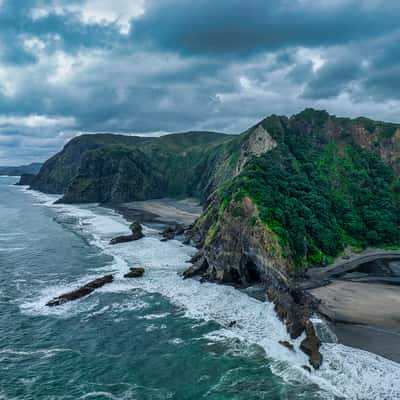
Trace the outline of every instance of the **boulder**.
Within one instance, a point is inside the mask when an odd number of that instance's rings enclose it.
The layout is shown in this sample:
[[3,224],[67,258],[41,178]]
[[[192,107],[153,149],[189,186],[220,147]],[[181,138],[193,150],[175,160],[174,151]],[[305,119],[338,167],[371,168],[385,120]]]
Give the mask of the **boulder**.
[[322,363],[322,356],[319,350],[321,345],[321,341],[317,336],[313,325],[311,321],[307,321],[305,329],[306,334],[306,338],[300,343],[300,348],[303,352],[309,356],[309,360],[311,365],[316,369],[318,369]]
[[184,233],[185,229],[183,225],[176,223],[177,224],[170,225],[165,228],[160,234],[164,237],[160,240],[165,241],[170,240],[175,238],[176,236],[181,235]]
[[136,278],[141,277],[143,276],[145,271],[144,268],[140,267],[132,267],[131,269],[130,267],[130,272],[127,273],[123,276],[126,278]]
[[129,227],[132,232],[133,240],[137,240],[143,237],[144,237],[144,235],[142,231],[143,229],[140,223],[136,222],[132,222],[134,223],[131,223],[130,227]]
[[289,349],[290,350],[295,351],[293,344],[289,343],[291,342],[285,341],[280,340],[279,343],[280,344],[285,347]]
[[110,274],[94,280],[86,284],[78,289],[61,295],[53,299],[45,305],[51,307],[55,306],[59,306],[65,303],[76,300],[83,297],[88,295],[97,289],[113,281],[113,276],[114,275]]
[[132,234],[119,236],[112,239],[111,238],[110,244],[112,245],[129,242],[141,239],[144,235],[142,231],[142,227],[139,222],[134,222],[130,225],[129,229],[130,228],[132,232]]

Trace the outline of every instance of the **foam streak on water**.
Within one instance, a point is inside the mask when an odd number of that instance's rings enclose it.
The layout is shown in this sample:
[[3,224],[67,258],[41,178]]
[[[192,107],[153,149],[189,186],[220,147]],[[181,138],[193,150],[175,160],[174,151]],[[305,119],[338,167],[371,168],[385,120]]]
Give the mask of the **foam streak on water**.
[[[370,353],[335,343],[322,345],[322,352],[324,359],[323,365],[318,371],[311,373],[305,372],[301,365],[307,364],[307,357],[300,351],[293,352],[278,344],[278,340],[290,340],[285,328],[275,315],[272,304],[268,302],[263,303],[231,287],[208,283],[202,284],[195,280],[183,280],[179,273],[189,266],[186,262],[195,252],[194,248],[182,245],[179,241],[160,242],[158,232],[150,227],[144,227],[145,238],[135,242],[112,246],[108,244],[111,237],[129,232],[127,222],[114,212],[92,206],[52,205],[56,197],[32,191],[28,191],[36,200],[38,204],[53,208],[60,218],[70,216],[78,219],[75,229],[80,230],[90,237],[91,242],[105,253],[112,256],[114,261],[106,270],[115,273],[115,281],[96,292],[122,292],[138,288],[150,293],[159,293],[166,297],[174,304],[182,308],[187,316],[198,320],[215,321],[221,325],[221,329],[208,335],[208,339],[215,341],[236,338],[245,343],[260,345],[265,351],[266,356],[272,360],[272,370],[289,381],[310,381],[322,388],[327,398],[371,399],[400,399],[400,365]],[[49,313],[69,313],[77,309],[77,305],[71,303],[55,310],[45,307],[45,303],[51,298],[64,292],[70,288],[64,286],[48,287],[35,302],[21,304],[23,312],[40,314]],[[141,279],[126,280],[123,276],[131,266],[143,266],[146,270],[145,276]],[[93,271],[93,276],[88,276],[71,286],[75,288],[86,281],[99,275],[99,271]],[[228,328],[228,323],[237,320],[235,327]],[[294,343],[297,349],[301,338]],[[159,318],[156,314],[147,318]]]

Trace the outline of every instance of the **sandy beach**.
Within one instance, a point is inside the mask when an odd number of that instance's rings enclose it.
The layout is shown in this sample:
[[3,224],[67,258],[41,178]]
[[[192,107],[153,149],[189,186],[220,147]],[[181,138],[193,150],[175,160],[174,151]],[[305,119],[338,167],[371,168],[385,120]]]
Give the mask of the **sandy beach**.
[[317,299],[321,300],[320,313],[332,321],[331,326],[341,343],[378,354],[395,361],[400,362],[400,286],[375,283],[370,283],[343,281],[334,281],[329,285],[309,290]]
[[202,211],[202,208],[197,199],[190,198],[179,200],[167,198],[142,201],[138,201],[121,204],[114,208],[123,215],[127,220],[136,220],[139,222],[156,222],[164,224],[172,224],[176,223],[189,227],[199,217]]

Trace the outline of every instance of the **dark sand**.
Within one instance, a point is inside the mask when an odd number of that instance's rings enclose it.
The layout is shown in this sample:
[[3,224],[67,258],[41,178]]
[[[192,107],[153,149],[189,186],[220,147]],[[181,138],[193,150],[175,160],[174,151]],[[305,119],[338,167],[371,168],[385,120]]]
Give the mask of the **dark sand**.
[[396,362],[400,362],[400,286],[372,283],[345,281],[337,280],[328,285],[310,290],[313,295],[321,301],[320,312],[332,322],[331,326],[336,334],[340,342],[346,345],[366,350],[383,356]]
[[138,201],[120,204],[114,208],[123,215],[127,220],[135,220],[139,222],[149,222],[167,224],[172,224],[177,223],[189,227],[199,217],[202,211],[202,208],[196,199],[185,199],[179,200],[167,198],[158,199],[143,201]]

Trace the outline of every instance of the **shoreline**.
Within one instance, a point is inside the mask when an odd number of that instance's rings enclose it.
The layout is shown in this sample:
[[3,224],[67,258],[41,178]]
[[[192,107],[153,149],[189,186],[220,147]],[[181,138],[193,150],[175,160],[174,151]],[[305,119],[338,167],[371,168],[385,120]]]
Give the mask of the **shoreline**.
[[[335,334],[341,344],[368,351],[396,362],[400,363],[400,350],[397,352],[392,349],[400,348],[400,318],[397,322],[395,314],[400,307],[400,287],[379,283],[366,283],[334,280],[330,280],[313,287],[303,287],[303,291],[309,293],[322,303],[318,311],[320,315]],[[200,214],[201,208],[191,200],[158,199],[149,201],[125,203],[113,208],[129,221],[136,220],[143,223],[171,224],[176,223],[190,226]],[[358,288],[357,302],[354,310],[354,299],[351,294],[355,287]],[[374,311],[382,314],[382,310],[387,310],[386,314],[374,321]],[[361,309],[363,313],[363,318],[356,318]],[[399,300],[393,304],[393,296]],[[389,318],[391,322],[389,326],[385,323]],[[371,300],[371,288],[373,288],[373,299]],[[364,301],[369,297],[370,301]],[[376,299],[382,300],[377,303]],[[340,286],[340,290],[335,289]]]
[[153,200],[139,201],[119,204],[111,207],[117,212],[121,214],[128,221],[136,221],[142,223],[156,223],[168,225],[178,224],[187,228],[195,222],[202,212],[202,208],[199,204],[198,200],[190,198],[179,200],[168,198],[162,198]]

